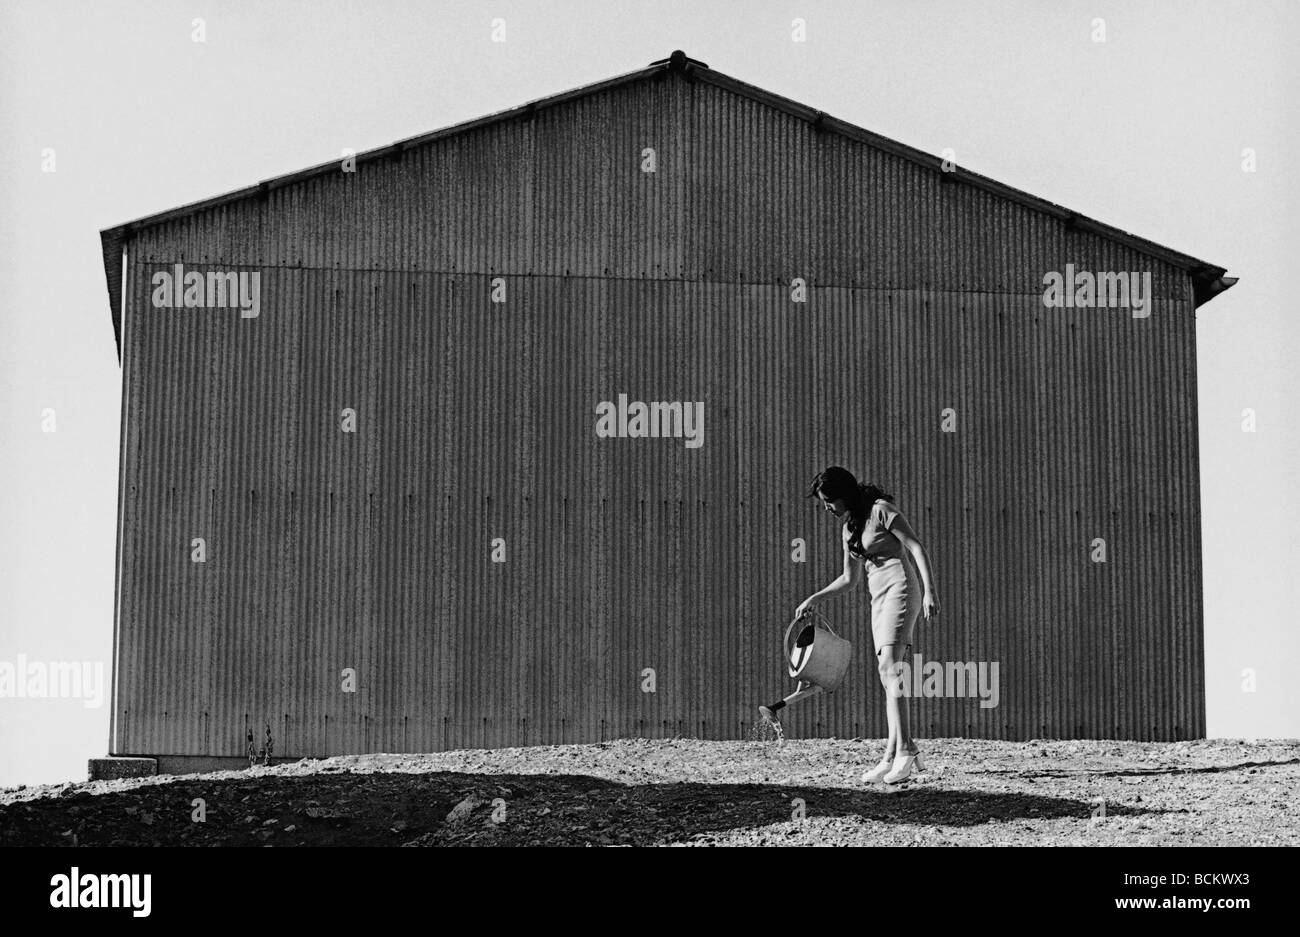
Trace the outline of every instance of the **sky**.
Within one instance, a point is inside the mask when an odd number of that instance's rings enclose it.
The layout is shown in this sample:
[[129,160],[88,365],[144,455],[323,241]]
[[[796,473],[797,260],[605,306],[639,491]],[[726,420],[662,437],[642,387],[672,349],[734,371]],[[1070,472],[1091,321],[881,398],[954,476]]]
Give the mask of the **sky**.
[[1226,269],[1241,282],[1197,312],[1207,735],[1247,739],[1300,737],[1300,640],[1296,614],[1300,538],[1291,536],[1299,500],[1286,467],[1300,464],[1300,430],[1285,415],[1300,389],[1300,370],[1288,354],[1300,344],[1287,249],[1300,244],[1300,190],[1285,160],[1300,149],[1295,103],[1300,67],[1286,53],[1300,39],[1300,5],[1285,0],[1142,2],[738,2],[569,3],[290,2],[0,0],[0,453],[0,660],[100,664],[104,699],[0,698],[0,786],[85,779],[87,759],[107,754],[121,390],[99,239],[101,229],[300,169],[635,70],[680,49],[714,69],[936,155],[951,147],[964,167]]

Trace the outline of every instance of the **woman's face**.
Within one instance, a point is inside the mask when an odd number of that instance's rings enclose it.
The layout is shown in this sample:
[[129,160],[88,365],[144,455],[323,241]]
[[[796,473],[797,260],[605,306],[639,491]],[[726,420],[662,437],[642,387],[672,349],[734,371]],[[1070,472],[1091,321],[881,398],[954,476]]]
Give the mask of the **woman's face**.
[[829,500],[823,492],[819,491],[818,494],[819,499],[826,510],[838,517],[842,516],[847,509],[847,504],[843,499],[833,500]]

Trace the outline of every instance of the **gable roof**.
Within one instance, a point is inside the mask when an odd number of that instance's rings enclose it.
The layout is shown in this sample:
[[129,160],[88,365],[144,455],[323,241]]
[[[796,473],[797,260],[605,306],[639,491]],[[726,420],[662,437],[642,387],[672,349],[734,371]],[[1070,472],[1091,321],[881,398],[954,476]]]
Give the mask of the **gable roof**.
[[[667,72],[678,72],[689,80],[706,82],[803,119],[821,131],[837,133],[943,174],[947,182],[967,184],[1062,221],[1075,229],[1095,233],[1182,269],[1191,277],[1195,306],[1199,307],[1237,282],[1237,278],[1226,276],[1226,269],[1152,242],[958,166],[943,170],[943,159],[827,115],[823,112],[720,73],[676,50],[667,58],[655,61],[643,68],[611,78],[357,154],[354,159],[357,165],[491,124],[533,114],[544,107],[550,107]],[[247,187],[133,220],[101,231],[101,241],[116,345],[121,354],[120,294],[122,285],[122,245],[138,229],[193,214],[233,201],[258,197],[269,191],[337,170],[338,159],[268,179]]]

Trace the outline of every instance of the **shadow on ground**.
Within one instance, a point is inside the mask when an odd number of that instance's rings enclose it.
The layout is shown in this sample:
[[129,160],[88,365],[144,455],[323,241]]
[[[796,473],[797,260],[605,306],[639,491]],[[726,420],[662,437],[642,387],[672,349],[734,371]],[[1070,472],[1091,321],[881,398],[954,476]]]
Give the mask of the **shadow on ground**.
[[1300,758],[1282,760],[1243,762],[1238,764],[1191,767],[1134,768],[1108,770],[1095,768],[1070,770],[1048,769],[977,769],[970,773],[997,774],[1020,778],[1109,777],[1138,777],[1147,776],[1212,774],[1300,764]]
[[[1018,793],[988,793],[906,785],[892,790],[761,784],[623,784],[583,775],[434,773],[351,773],[221,779],[190,776],[168,783],[97,795],[84,792],[0,806],[0,845],[656,845],[687,841],[697,836],[790,822],[795,798],[803,798],[808,818],[857,817],[880,823],[968,826],[1016,819],[1089,818],[1094,805],[1079,800]],[[1115,805],[1107,813],[1139,815],[1164,812]],[[205,821],[196,822],[199,798]]]

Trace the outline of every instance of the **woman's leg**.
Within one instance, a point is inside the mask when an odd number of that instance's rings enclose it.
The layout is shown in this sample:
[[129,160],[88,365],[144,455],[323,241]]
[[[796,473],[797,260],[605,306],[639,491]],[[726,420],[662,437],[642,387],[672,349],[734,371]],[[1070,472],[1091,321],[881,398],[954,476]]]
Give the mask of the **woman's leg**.
[[886,706],[888,730],[887,746],[883,757],[892,760],[899,750],[898,713],[895,695],[891,688],[896,681],[894,674],[893,645],[886,645],[877,651],[879,676],[886,695]]
[[[902,685],[902,668],[894,653],[900,645],[890,644],[881,648],[879,654],[879,668],[880,678],[886,692],[887,717],[890,729],[890,751],[896,756],[900,754],[914,754],[919,750],[910,734],[908,697]],[[902,645],[903,660],[910,651],[910,645]]]

